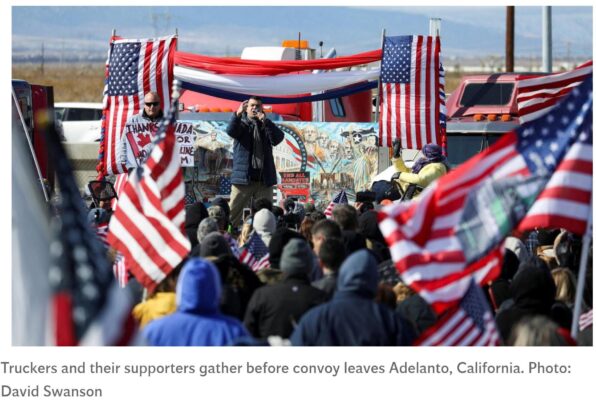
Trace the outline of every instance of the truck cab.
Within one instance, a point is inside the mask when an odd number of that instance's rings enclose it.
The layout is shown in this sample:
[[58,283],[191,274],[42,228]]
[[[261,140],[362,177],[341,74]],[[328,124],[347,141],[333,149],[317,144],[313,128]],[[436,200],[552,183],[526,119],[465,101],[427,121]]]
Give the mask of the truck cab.
[[455,91],[451,93],[446,102],[447,122],[447,153],[450,162],[453,166],[457,166],[494,143],[504,134],[517,127],[519,123],[517,104],[517,78],[521,75],[517,73],[500,73],[464,76]]

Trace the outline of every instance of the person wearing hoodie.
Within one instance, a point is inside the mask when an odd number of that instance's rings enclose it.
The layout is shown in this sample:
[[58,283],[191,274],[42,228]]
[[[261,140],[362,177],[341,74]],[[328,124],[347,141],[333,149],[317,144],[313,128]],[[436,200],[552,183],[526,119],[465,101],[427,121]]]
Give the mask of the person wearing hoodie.
[[183,266],[176,288],[176,300],[177,308],[176,312],[168,316],[155,320],[148,324],[143,332],[148,344],[155,346],[222,346],[232,344],[237,338],[248,335],[240,321],[222,314],[219,309],[219,303],[221,295],[221,282],[219,274],[215,266],[209,261],[198,258],[191,258]]
[[330,302],[314,308],[304,315],[290,338],[292,345],[299,346],[382,346],[410,345],[414,339],[414,333],[410,324],[398,313],[383,304],[379,304],[374,301],[378,286],[379,278],[376,258],[369,250],[359,250],[347,258],[340,267],[336,291]]
[[265,244],[269,246],[273,234],[276,230],[276,220],[274,214],[270,211],[266,209],[262,209],[256,213],[253,218],[253,229],[258,233]]
[[530,266],[524,267],[524,263],[513,279],[510,289],[513,297],[513,305],[508,308],[503,310],[496,315],[496,323],[501,336],[505,343],[509,343],[509,338],[514,327],[521,319],[527,316],[542,315],[547,317],[551,317],[551,309],[555,301],[556,286],[553,279],[549,272],[543,268],[535,266]]
[[244,319],[244,324],[250,333],[257,338],[266,338],[270,336],[279,336],[283,338],[288,338],[303,314],[311,308],[326,301],[326,293],[310,285],[309,274],[312,269],[313,260],[311,248],[304,239],[294,239],[290,240],[283,250],[280,262],[281,270],[283,274],[280,282],[257,289],[251,298],[248,305]]

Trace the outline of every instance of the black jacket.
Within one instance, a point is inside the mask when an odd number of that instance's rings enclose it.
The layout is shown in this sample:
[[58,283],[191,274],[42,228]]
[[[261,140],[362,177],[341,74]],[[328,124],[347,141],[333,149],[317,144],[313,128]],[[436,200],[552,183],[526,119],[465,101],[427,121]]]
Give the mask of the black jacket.
[[322,291],[311,286],[307,276],[294,276],[285,278],[280,282],[270,286],[261,287],[255,291],[248,305],[244,320],[244,325],[255,338],[266,338],[270,336],[280,336],[284,338],[289,337],[303,314],[311,308],[324,302],[327,295]]
[[[233,146],[233,169],[231,177],[231,183],[237,185],[245,185],[249,183],[249,168],[252,156],[253,142],[253,134],[247,120],[234,113],[227,127],[227,134],[234,139]],[[261,126],[260,132],[263,136],[264,156],[262,174],[262,181],[265,186],[274,186],[277,182],[276,171],[272,151],[272,146],[276,146],[282,142],[284,138],[283,132],[271,121],[267,119]]]

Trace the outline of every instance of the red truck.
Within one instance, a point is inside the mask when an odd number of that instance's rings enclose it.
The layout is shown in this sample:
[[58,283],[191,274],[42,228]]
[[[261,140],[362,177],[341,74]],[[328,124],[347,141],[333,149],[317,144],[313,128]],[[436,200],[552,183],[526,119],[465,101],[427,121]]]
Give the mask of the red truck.
[[12,80],[12,86],[16,96],[16,100],[22,113],[29,138],[33,146],[34,152],[34,156],[39,166],[40,173],[50,189],[54,187],[54,169],[49,157],[46,144],[46,130],[51,128],[49,123],[54,123],[54,100],[53,87],[40,85],[30,84],[23,80]]
[[457,88],[448,97],[446,102],[447,114],[447,152],[450,163],[455,166],[462,163],[495,142],[503,134],[513,129],[519,125],[518,113],[516,100],[517,94],[517,84],[516,79],[521,75],[514,73],[500,73],[494,74],[471,75],[463,77]]

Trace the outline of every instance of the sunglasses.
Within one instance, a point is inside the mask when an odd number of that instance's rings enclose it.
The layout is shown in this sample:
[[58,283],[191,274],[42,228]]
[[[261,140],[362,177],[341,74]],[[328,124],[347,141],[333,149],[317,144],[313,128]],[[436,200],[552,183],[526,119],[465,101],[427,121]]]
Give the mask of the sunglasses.
[[159,106],[160,102],[146,102],[145,105],[149,107],[154,106]]

